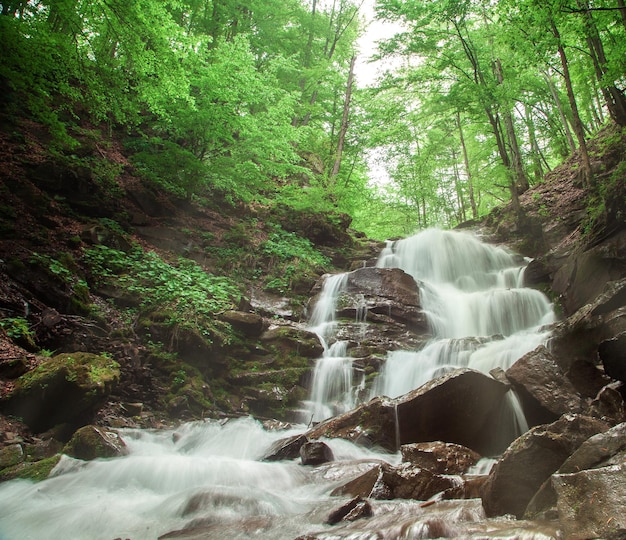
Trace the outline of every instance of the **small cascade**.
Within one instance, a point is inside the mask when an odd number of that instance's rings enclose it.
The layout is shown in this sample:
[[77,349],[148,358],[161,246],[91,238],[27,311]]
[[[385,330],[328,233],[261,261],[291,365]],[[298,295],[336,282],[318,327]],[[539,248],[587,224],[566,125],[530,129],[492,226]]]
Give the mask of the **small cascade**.
[[345,289],[348,274],[337,274],[326,277],[319,298],[314,307],[309,323],[310,329],[318,335],[324,348],[323,356],[318,359],[314,368],[310,400],[307,404],[306,421],[317,422],[349,410],[355,406],[358,387],[354,386],[352,359],[346,355],[348,341],[336,340],[336,328],[335,313],[338,300]]

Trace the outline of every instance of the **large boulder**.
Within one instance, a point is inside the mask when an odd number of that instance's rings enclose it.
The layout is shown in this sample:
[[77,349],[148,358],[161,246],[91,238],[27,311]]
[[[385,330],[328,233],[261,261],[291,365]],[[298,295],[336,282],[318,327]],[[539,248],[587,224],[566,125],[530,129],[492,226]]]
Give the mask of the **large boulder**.
[[111,392],[118,382],[120,375],[119,365],[109,356],[79,352],[60,354],[44,362],[28,373],[18,378],[14,389],[1,403],[2,412],[20,417],[35,432],[44,431],[58,424],[79,425],[86,420]]
[[332,451],[328,445],[320,441],[308,441],[300,446],[299,453],[302,465],[318,465],[335,460]]
[[310,439],[317,439],[321,437],[340,438],[346,439],[365,446],[378,446],[393,451],[397,449],[396,445],[395,414],[393,401],[377,397],[343,414],[324,421],[318,424],[305,434]]
[[482,498],[486,513],[490,516],[512,514],[519,518],[523,516],[529,502],[542,485],[584,441],[593,435],[607,430],[608,426],[600,420],[578,415],[565,415],[552,424],[536,426],[513,442],[493,468],[487,481],[483,487]]
[[571,540],[582,540],[590,538],[610,538],[612,534],[620,533],[622,539],[626,525],[626,462],[621,463],[601,468],[566,474],[557,474],[552,477],[552,483],[557,494],[557,505],[560,523],[565,537]]
[[585,403],[576,389],[557,364],[552,355],[545,347],[541,346],[535,350],[527,354],[514,363],[506,372],[506,376],[513,384],[521,401],[528,422],[532,425],[552,422],[562,415],[568,413],[582,413]]
[[277,440],[267,450],[262,458],[262,461],[274,461],[289,460],[297,458],[300,454],[300,448],[309,441],[306,436],[302,434],[298,434],[292,436]]
[[335,489],[331,494],[335,496],[350,496],[384,500],[397,499],[405,499],[426,500],[438,494],[454,492],[450,498],[462,497],[463,488],[457,478],[449,475],[440,475],[423,468],[416,467],[408,463],[404,463],[396,467],[390,465],[385,462],[374,466],[368,471],[358,477]]
[[582,252],[574,251],[556,273],[552,285],[552,289],[561,296],[561,302],[567,314],[571,314],[600,295],[609,282],[622,278],[626,264],[626,231],[621,231],[608,239]]
[[103,428],[93,425],[89,425],[83,427],[76,431],[70,440],[63,449],[63,453],[69,456],[86,461],[98,458],[105,458],[116,457],[126,455],[128,451],[125,443],[117,431]]
[[396,400],[397,424],[397,436],[400,444],[435,441],[453,442],[470,448],[483,455],[492,455],[500,452],[511,442],[498,440],[496,419],[502,408],[505,395],[509,390],[507,386],[493,378],[471,369],[462,368],[455,370],[412,391]]
[[481,456],[472,450],[461,445],[439,441],[407,444],[401,446],[402,462],[406,462],[410,463],[414,466],[425,469],[437,474],[463,474],[472,466],[478,462]]
[[364,267],[355,270],[347,274],[346,288],[342,297],[338,310],[341,316],[356,318],[360,312],[365,310],[369,316],[376,315],[381,315],[389,317],[397,322],[428,331],[427,322],[421,308],[418,288],[414,279],[402,270],[397,268]]

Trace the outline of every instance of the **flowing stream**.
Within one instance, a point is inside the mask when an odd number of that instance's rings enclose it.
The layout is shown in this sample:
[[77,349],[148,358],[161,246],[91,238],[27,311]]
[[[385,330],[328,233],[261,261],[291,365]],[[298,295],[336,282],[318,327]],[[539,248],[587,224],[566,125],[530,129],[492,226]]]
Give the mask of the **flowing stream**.
[[[17,480],[0,484],[0,540],[56,539],[93,540],[179,538],[292,540],[309,533],[320,539],[497,538],[536,540],[556,538],[553,527],[505,519],[487,520],[478,499],[439,502],[433,506],[405,500],[372,501],[372,518],[335,526],[325,524],[328,514],[349,499],[329,496],[332,490],[383,460],[397,465],[400,455],[377,453],[339,439],[327,440],[336,461],[317,467],[303,467],[298,460],[266,462],[259,460],[275,440],[304,431],[304,426],[286,431],[267,431],[258,421],[246,418],[224,422],[212,421],[186,423],[173,430],[120,430],[129,450],[128,456],[84,462],[63,456],[50,478],[39,483]],[[390,353],[372,392],[396,396],[455,366],[469,366],[486,372],[494,366],[506,367],[547,338],[541,327],[553,319],[552,307],[542,294],[520,287],[524,261],[502,249],[485,245],[469,235],[430,230],[387,247],[378,264],[401,267],[419,282],[423,305],[432,326],[433,339],[421,350]],[[319,419],[354,406],[363,387],[363,379],[355,376],[345,342],[335,340],[335,308],[345,286],[345,274],[328,278],[320,301],[310,323],[323,341],[326,352],[316,366],[310,404],[310,414]],[[367,325],[365,312],[358,317]]]

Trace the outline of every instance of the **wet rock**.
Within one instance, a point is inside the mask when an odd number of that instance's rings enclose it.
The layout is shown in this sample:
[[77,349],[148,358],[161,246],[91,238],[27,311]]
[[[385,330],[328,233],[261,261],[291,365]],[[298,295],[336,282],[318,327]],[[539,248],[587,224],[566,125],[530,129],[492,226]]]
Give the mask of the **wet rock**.
[[[622,231],[603,242],[583,252],[573,252],[556,273],[551,288],[561,296],[562,304],[568,314],[573,313],[603,293],[605,286],[614,280],[622,278],[626,261],[626,231]],[[624,306],[624,298],[620,296]],[[621,296],[626,292],[622,289]]]
[[359,312],[366,310],[368,314],[376,314],[385,315],[397,322],[428,330],[424,315],[420,308],[420,302],[417,284],[413,278],[402,270],[397,268],[363,267],[347,274],[346,290],[341,299],[341,303],[338,309],[340,315],[356,319]]
[[606,467],[567,474],[557,474],[553,476],[552,482],[557,495],[557,505],[560,523],[566,538],[573,540],[581,540],[591,538],[608,538],[610,534],[626,528],[626,514],[624,510],[626,506],[626,463],[622,463]]
[[536,426],[521,436],[512,443],[492,470],[483,490],[482,499],[486,513],[490,516],[509,514],[521,517],[524,513],[529,502],[542,485],[586,439],[593,435],[607,430],[609,425],[596,419],[578,415],[565,415],[552,424]]
[[272,461],[289,460],[294,459],[300,456],[300,450],[303,445],[308,442],[307,436],[300,434],[278,440],[273,443],[262,458],[262,461]]
[[477,463],[481,456],[477,453],[470,449],[460,445],[452,443],[446,443],[439,441],[409,444],[401,446],[402,461],[407,462],[417,467],[426,469],[437,474],[461,474],[467,471],[469,467]]
[[335,489],[331,494],[332,496],[347,495],[381,500],[402,499],[427,500],[437,494],[449,493],[450,498],[463,497],[463,484],[460,478],[452,476],[434,474],[426,469],[419,468],[407,463],[394,467],[386,463],[381,463],[353,480]]
[[612,424],[617,424],[626,421],[626,406],[621,389],[622,391],[623,383],[613,383],[602,388],[596,397],[591,403],[586,414],[606,421]]
[[563,463],[558,472],[561,473],[573,473],[581,470],[607,466],[622,462],[626,456],[626,423],[622,423],[604,432],[594,435],[581,444],[581,446]]
[[89,353],[64,353],[47,360],[30,372],[18,378],[14,389],[1,403],[2,410],[6,413],[21,417],[28,426],[36,432],[41,432],[57,424],[67,423],[74,424],[81,422],[106,398],[117,384],[120,374],[118,363],[108,357]]
[[92,460],[98,458],[107,458],[125,455],[128,453],[125,443],[116,431],[112,430],[108,430],[92,425],[88,425],[83,427],[76,431],[63,450],[66,455],[83,460]]
[[[457,369],[410,392],[395,401],[397,414],[399,444],[435,441],[451,442],[465,446],[483,455],[492,455],[504,449],[496,447],[504,444],[494,438],[495,415],[500,412],[504,396],[508,390],[507,386],[477,371],[466,369]],[[507,446],[510,440],[504,442]]]
[[598,353],[604,367],[606,374],[614,379],[626,382],[626,331],[613,338],[602,342],[599,346]]
[[28,371],[28,362],[26,357],[19,357],[15,358],[4,358],[0,359],[0,377],[10,379],[14,379],[19,377]]
[[[622,308],[626,303],[626,278],[618,281],[607,283],[601,294],[563,321],[555,326],[550,340],[549,347],[560,367],[566,372],[575,362],[586,361],[595,357],[601,342],[612,339],[626,330],[626,312]],[[594,396],[600,388],[595,388],[590,396]],[[602,387],[609,381],[605,381]]]
[[393,401],[377,397],[343,414],[322,422],[310,430],[306,434],[309,439],[317,439],[324,436],[332,438],[343,438],[365,446],[379,446],[392,451],[396,451],[395,426],[395,415]]
[[330,525],[334,525],[342,521],[354,521],[366,517],[370,517],[372,514],[372,509],[369,502],[360,497],[356,497],[348,502],[332,512],[327,518],[326,523]]
[[302,465],[318,465],[335,460],[331,449],[324,443],[320,441],[308,441],[300,446],[299,453]]
[[556,363],[551,353],[545,347],[541,346],[527,354],[515,362],[506,372],[506,376],[513,384],[521,401],[526,417],[531,425],[551,422],[563,414],[570,413],[579,413],[583,411],[584,402],[581,396]]

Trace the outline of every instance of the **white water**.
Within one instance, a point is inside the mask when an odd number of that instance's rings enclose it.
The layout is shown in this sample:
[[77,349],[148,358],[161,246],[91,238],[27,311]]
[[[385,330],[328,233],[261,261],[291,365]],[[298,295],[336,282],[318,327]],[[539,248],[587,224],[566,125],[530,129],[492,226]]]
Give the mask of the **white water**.
[[[175,431],[123,430],[122,435],[131,453],[126,457],[85,462],[64,457],[54,471],[54,477],[39,483],[16,481],[0,484],[0,540],[35,540],[68,538],[72,540],[155,539],[166,533],[192,525],[218,527],[203,538],[247,538],[246,521],[258,521],[249,525],[260,538],[294,538],[307,529],[309,518],[320,524],[324,520],[308,514],[319,506],[329,512],[336,501],[328,500],[327,494],[344,477],[337,473],[329,480],[294,461],[277,463],[257,461],[274,441],[297,432],[268,432],[257,422],[249,418],[220,423],[216,421],[184,424]],[[337,458],[346,460],[379,459],[383,457],[344,441],[328,441]]]
[[[422,306],[434,338],[420,350],[401,350],[388,353],[385,363],[370,392],[369,396],[384,395],[394,399],[455,368],[466,367],[478,370],[487,374],[496,367],[506,370],[519,358],[547,340],[550,332],[543,329],[554,321],[554,312],[548,299],[540,292],[523,286],[523,274],[527,261],[502,248],[483,243],[472,234],[431,229],[394,243],[388,242],[379,258],[378,267],[400,267],[418,282]],[[332,340],[337,329],[334,313],[346,280],[346,274],[338,274],[327,279],[309,324],[320,336],[325,345],[325,354],[316,365],[309,409],[314,420],[321,420],[356,405],[358,393],[350,386],[352,361],[342,348],[340,354],[326,344]],[[513,395],[508,397],[516,432],[523,432],[527,426]],[[361,320],[366,320],[366,314],[360,314]]]

